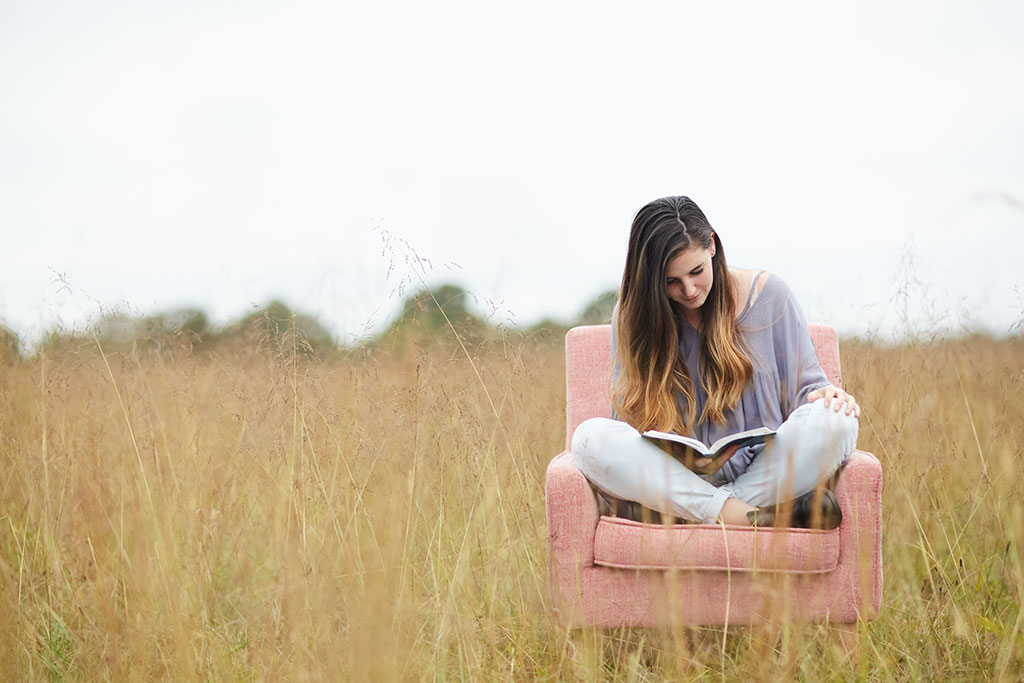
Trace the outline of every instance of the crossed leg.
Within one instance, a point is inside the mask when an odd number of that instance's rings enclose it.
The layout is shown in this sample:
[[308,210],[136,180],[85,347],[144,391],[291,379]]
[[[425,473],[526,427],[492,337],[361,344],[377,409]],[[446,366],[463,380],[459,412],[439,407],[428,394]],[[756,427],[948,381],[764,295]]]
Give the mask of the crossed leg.
[[736,480],[716,487],[667,454],[626,423],[604,418],[593,418],[582,423],[573,435],[572,448],[576,465],[597,489],[615,498],[637,502],[646,507],[687,520],[708,523],[748,524],[745,513],[754,507],[771,505],[810,492],[821,481],[831,475],[848,459],[856,444],[858,422],[856,418],[830,409],[820,400],[798,407],[780,427],[776,436]]

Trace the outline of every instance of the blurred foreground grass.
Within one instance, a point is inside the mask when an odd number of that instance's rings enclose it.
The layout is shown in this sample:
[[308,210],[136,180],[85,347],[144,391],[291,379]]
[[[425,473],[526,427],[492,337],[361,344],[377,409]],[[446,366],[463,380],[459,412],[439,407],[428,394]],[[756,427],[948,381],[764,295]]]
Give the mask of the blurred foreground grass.
[[1024,670],[1024,486],[1021,475],[1024,446],[1024,341],[976,338],[888,347],[850,341],[841,348],[846,383],[864,408],[858,447],[876,453],[885,469],[883,540],[885,587],[882,614],[862,626],[860,657],[846,661],[821,626],[792,623],[768,640],[755,628],[729,628],[724,658],[721,628],[692,629],[683,636],[652,630],[564,632],[548,613],[543,480],[546,463],[564,447],[564,367],[561,344],[507,334],[460,347],[420,344],[356,351],[321,361],[300,352],[300,343],[286,331],[258,349],[204,353],[168,346],[100,353],[94,343],[6,363],[0,367],[0,679],[468,679],[831,679],[1019,678]]

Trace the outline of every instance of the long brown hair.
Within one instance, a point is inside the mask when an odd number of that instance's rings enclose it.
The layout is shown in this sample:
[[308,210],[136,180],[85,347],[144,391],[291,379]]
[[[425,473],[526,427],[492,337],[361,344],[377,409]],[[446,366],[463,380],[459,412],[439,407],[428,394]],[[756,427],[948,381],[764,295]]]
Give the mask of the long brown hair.
[[660,198],[639,209],[633,221],[619,298],[617,319],[619,375],[612,394],[615,410],[628,423],[640,431],[655,429],[691,434],[697,409],[693,384],[679,350],[679,337],[685,309],[667,296],[666,275],[668,264],[675,256],[695,245],[707,249],[715,245],[712,267],[713,283],[705,302],[700,309],[702,328],[700,352],[700,380],[708,398],[699,419],[724,423],[726,412],[734,408],[753,375],[752,364],[742,349],[737,330],[735,305],[725,255],[720,239],[698,206],[686,196]]

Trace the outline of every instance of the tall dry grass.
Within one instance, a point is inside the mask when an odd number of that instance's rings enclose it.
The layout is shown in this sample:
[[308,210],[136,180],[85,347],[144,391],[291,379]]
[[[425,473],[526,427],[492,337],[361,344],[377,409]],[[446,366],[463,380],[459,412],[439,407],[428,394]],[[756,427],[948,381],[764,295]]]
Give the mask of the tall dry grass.
[[849,342],[842,347],[846,382],[864,408],[859,446],[880,456],[885,472],[883,539],[886,588],[881,616],[861,626],[861,653],[850,660],[819,625],[788,624],[777,634],[730,627],[722,655],[722,630],[565,632],[548,615],[543,480],[546,463],[564,447],[564,368],[561,346],[510,335],[467,348],[442,345],[360,353],[322,362],[301,355],[296,339],[285,334],[275,346],[239,353],[195,354],[183,348],[103,353],[93,344],[0,367],[0,679],[185,679],[470,680],[555,678],[645,680],[670,678],[845,679],[1017,678],[1024,667],[1024,579],[1020,551],[1023,534],[1024,342],[973,339],[889,347]]

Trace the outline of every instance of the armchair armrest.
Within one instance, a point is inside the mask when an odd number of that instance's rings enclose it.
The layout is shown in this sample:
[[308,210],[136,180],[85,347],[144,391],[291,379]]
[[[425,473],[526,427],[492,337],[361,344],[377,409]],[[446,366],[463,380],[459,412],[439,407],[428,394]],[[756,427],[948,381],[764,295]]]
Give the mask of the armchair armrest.
[[[853,601],[862,617],[873,618],[881,608],[882,590],[881,519],[883,474],[881,464],[873,454],[855,450],[839,475],[835,490],[843,516],[840,532],[840,562],[850,567],[842,582],[853,590]],[[845,560],[851,553],[855,558],[852,563]]]
[[569,615],[582,608],[582,593],[585,576],[593,570],[595,534],[599,519],[597,502],[589,483],[573,463],[571,451],[566,450],[549,463],[546,474],[545,492],[548,533],[548,574],[555,611],[568,623],[572,619]]
[[845,518],[848,510],[852,512],[873,510],[878,512],[881,504],[882,470],[880,462],[871,453],[855,450],[841,471],[834,490]]
[[573,567],[593,565],[594,556],[594,537],[599,518],[597,502],[589,483],[573,462],[571,451],[564,451],[549,463],[546,474],[545,492],[551,569],[574,571]]

